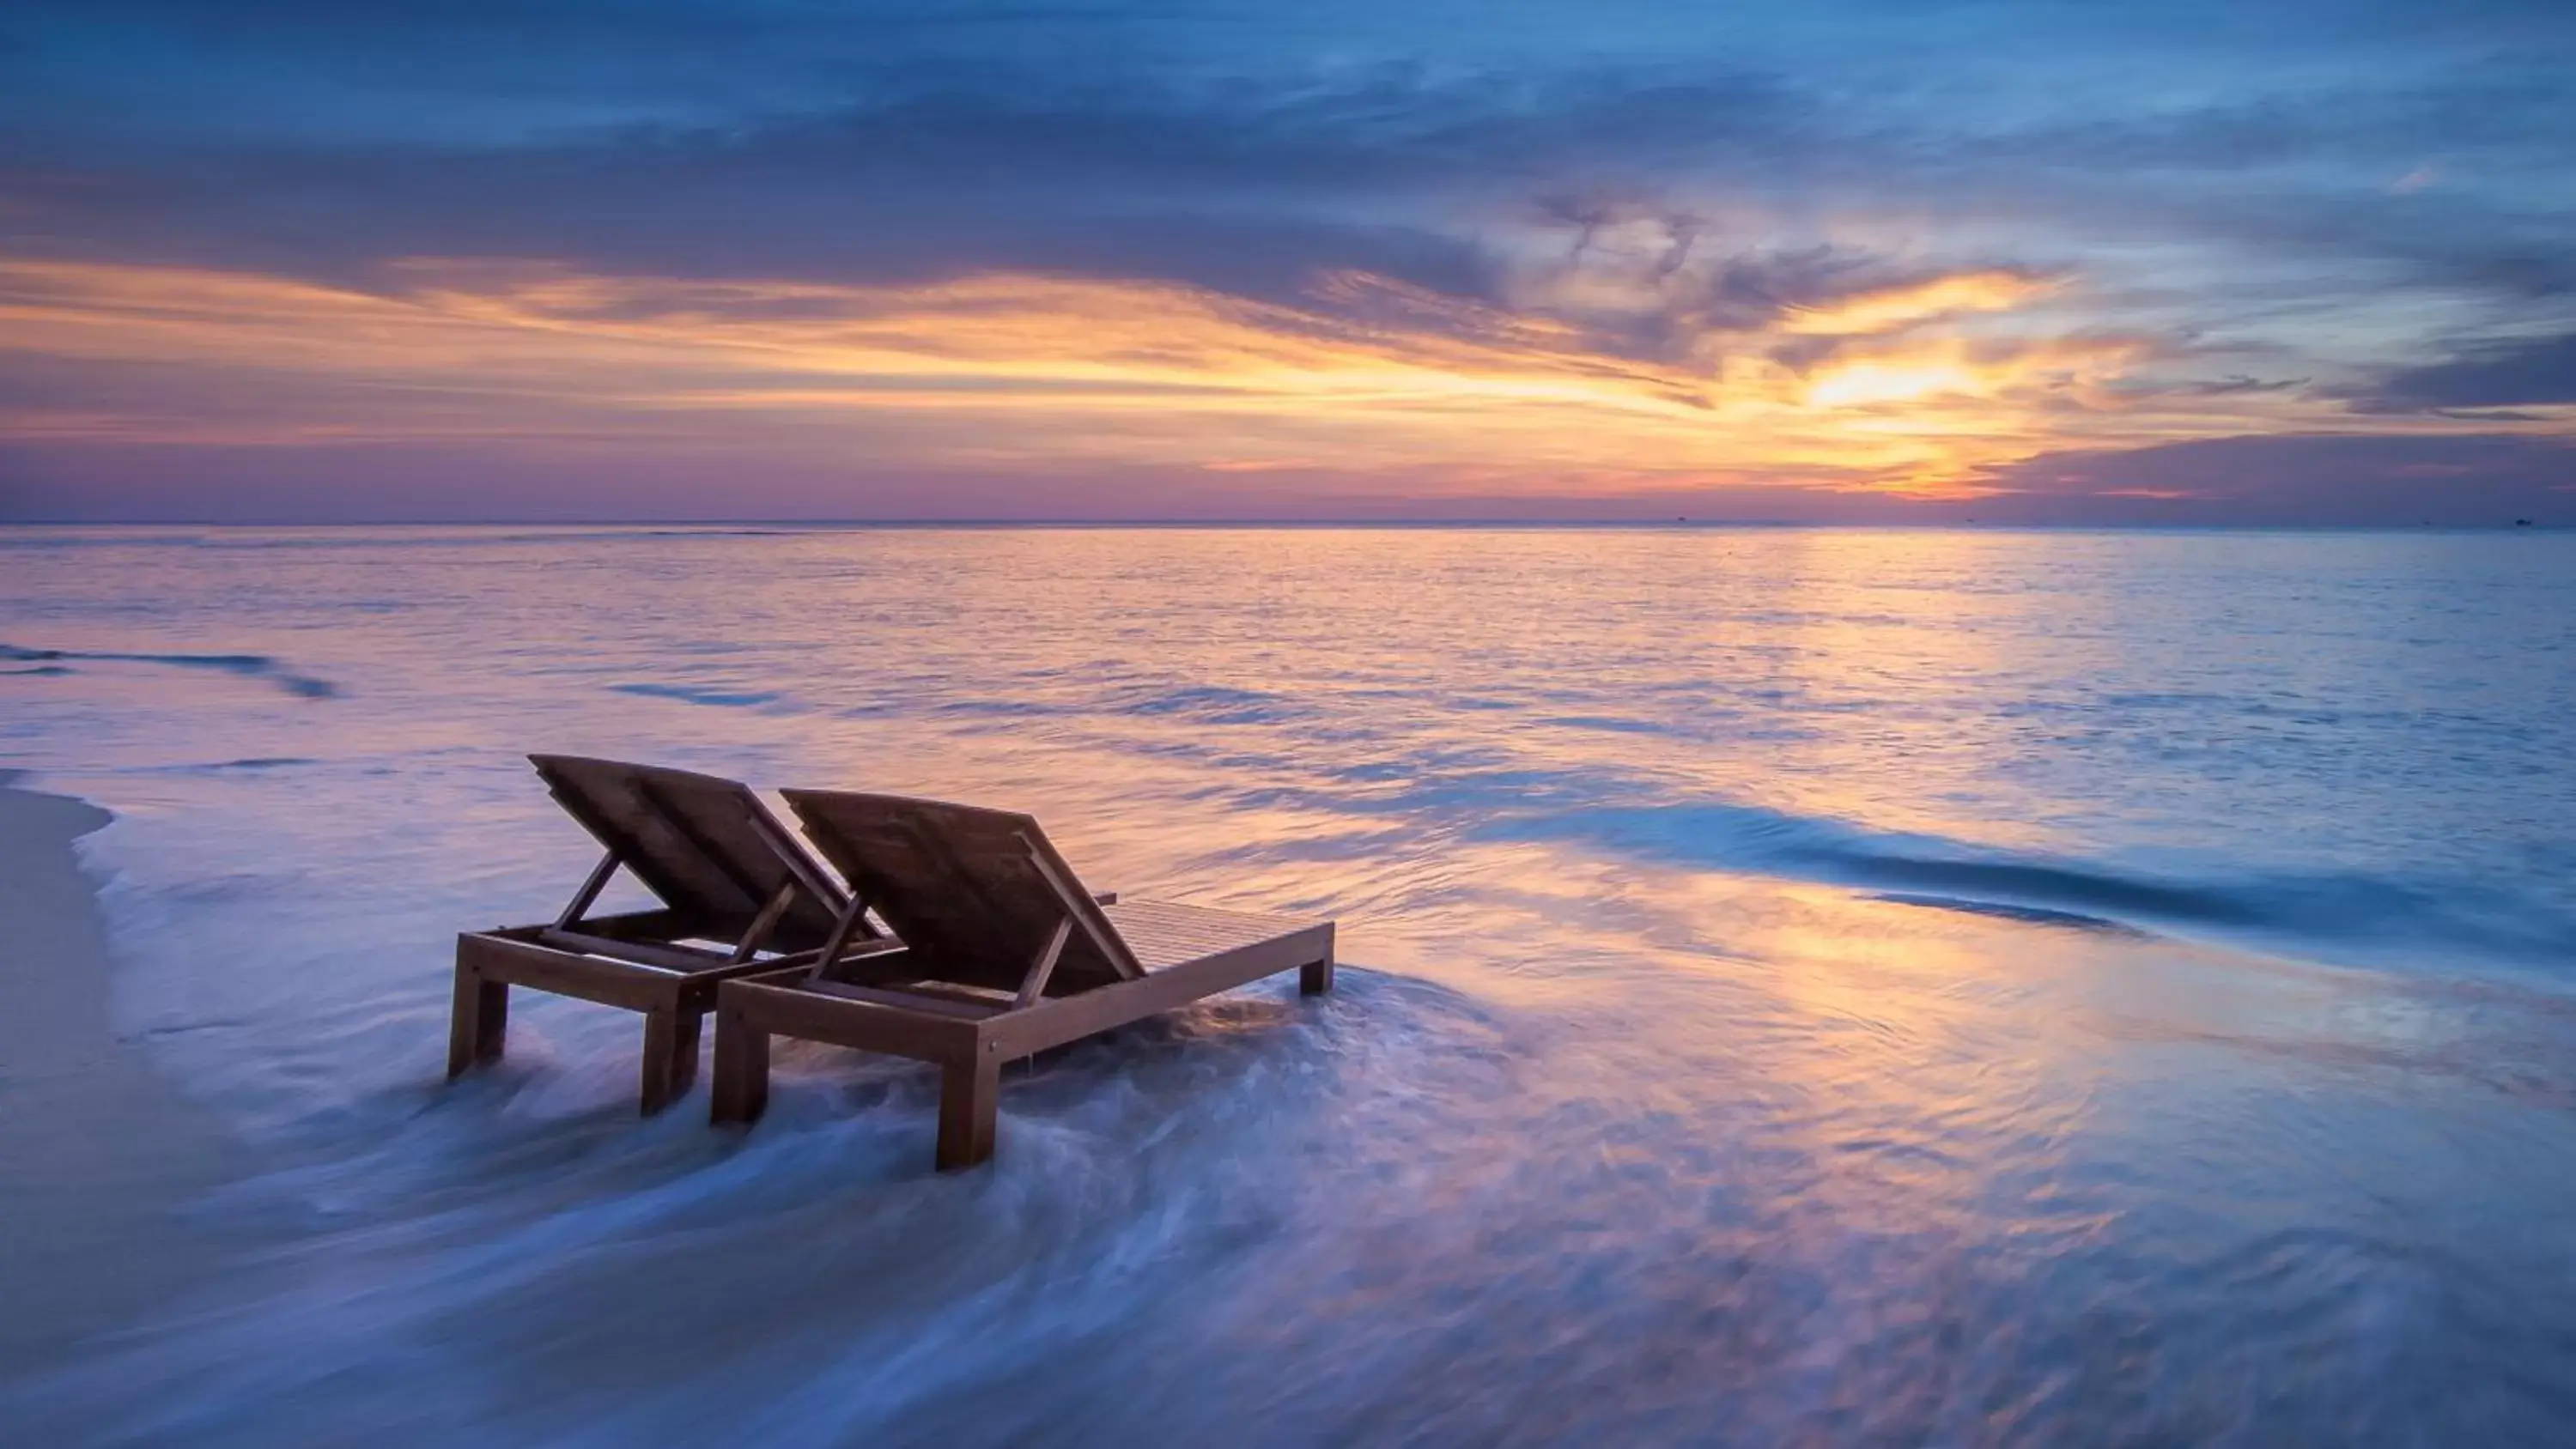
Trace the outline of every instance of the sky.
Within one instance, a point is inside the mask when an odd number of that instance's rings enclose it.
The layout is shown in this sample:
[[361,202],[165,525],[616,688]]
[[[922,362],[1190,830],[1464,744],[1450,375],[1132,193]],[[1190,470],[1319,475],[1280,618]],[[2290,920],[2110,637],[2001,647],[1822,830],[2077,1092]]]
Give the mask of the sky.
[[945,0],[15,0],[0,12],[0,520],[1465,519],[2272,525],[2576,523],[2576,5],[2491,0],[2116,4],[1844,0],[1732,5],[1618,0],[1085,0],[968,4]]

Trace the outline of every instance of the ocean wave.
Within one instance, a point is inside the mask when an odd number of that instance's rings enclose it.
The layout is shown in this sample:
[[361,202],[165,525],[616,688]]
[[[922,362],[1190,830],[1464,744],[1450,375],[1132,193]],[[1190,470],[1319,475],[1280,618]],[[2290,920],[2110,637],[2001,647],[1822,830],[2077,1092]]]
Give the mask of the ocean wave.
[[1658,722],[1603,715],[1567,715],[1541,718],[1536,723],[1569,728],[1627,734],[1666,735],[1676,733],[1671,727]]
[[2576,962],[2576,917],[2552,903],[2474,881],[2400,878],[2356,872],[2254,870],[2220,880],[2161,876],[2094,861],[2017,852],[1936,836],[1875,830],[1848,822],[1737,804],[1582,809],[1495,823],[1476,831],[1480,837],[1577,841],[1668,864],[1855,887],[1918,904],[1997,915],[2042,913],[2048,924],[2194,932],[2377,962],[2399,954],[2460,952],[2512,964],[2564,967]]
[[644,697],[668,699],[691,704],[721,707],[754,708],[775,703],[783,696],[774,691],[716,689],[700,686],[647,683],[623,683],[609,686],[615,692]]
[[[1347,966],[1332,998],[1310,1002],[1275,984],[1137,1023],[1014,1069],[1004,1108],[1014,1170],[942,1175],[924,1170],[938,1075],[898,1059],[788,1050],[780,1053],[769,1114],[753,1133],[713,1132],[688,1111],[637,1124],[631,1111],[631,1045],[620,1021],[534,1012],[502,1065],[447,1088],[383,1081],[360,1104],[368,1131],[333,1156],[285,1161],[198,1210],[208,1221],[289,1227],[293,1240],[63,1374],[0,1386],[0,1409],[28,1441],[270,1443],[287,1404],[310,1442],[338,1442],[403,1423],[392,1439],[489,1437],[491,1406],[468,1393],[426,1401],[423,1421],[387,1398],[386,1338],[445,1343],[471,1322],[479,1345],[569,1371],[600,1338],[581,1319],[634,1323],[672,1288],[632,1265],[674,1254],[734,1280],[767,1345],[760,1441],[833,1442],[901,1420],[895,1442],[975,1442],[975,1384],[1046,1346],[1133,1329],[1138,1296],[1197,1281],[1255,1247],[1335,1241],[1306,1225],[1340,1222],[1349,1204],[1300,1164],[1331,1148],[1369,1142],[1386,1171],[1472,1150],[1459,1141],[1415,1144],[1421,1117],[1442,1103],[1483,1117],[1519,1109],[1514,1069],[1533,1047],[1526,1022],[1458,990]],[[531,1411],[628,1416],[598,1442],[658,1438],[639,1403],[573,1390],[543,1393]],[[698,1347],[672,1337],[658,1415],[695,1412]],[[1033,1315],[1023,1286],[1032,1268],[1054,1283]],[[1293,1270],[1264,1280],[1265,1302],[1295,1284]],[[502,1439],[550,1438],[525,1421]]]
[[34,664],[40,668],[10,673],[74,673],[67,661],[131,663],[223,672],[243,677],[263,679],[301,698],[319,699],[336,697],[341,690],[329,681],[292,670],[273,656],[254,654],[208,654],[62,650],[30,648],[0,643],[0,660]]
[[989,698],[957,698],[934,703],[926,707],[926,712],[936,716],[1020,718],[1069,715],[1076,712],[1063,706],[1038,701]]
[[315,765],[318,761],[310,757],[292,756],[247,757],[211,762],[153,767],[143,773],[206,775],[237,771],[263,771]]
[[1881,892],[1874,898],[1896,904],[2011,920],[2025,923],[2128,936],[2146,936],[2151,934],[2114,919],[2073,911],[1908,892]]
[[1135,716],[1173,717],[1214,724],[1280,724],[1305,712],[1276,695],[1225,686],[1201,685],[1142,691],[1110,705],[1110,712]]

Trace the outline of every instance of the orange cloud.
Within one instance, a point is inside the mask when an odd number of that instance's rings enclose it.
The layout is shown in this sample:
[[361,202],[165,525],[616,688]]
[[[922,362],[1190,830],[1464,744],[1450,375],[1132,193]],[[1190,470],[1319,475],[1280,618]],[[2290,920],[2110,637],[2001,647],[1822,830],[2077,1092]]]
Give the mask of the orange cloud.
[[0,366],[86,386],[80,402],[0,413],[0,433],[25,439],[304,444],[319,441],[494,438],[529,446],[650,447],[684,441],[766,456],[911,468],[1177,467],[1206,473],[1397,477],[1409,488],[1524,492],[1614,478],[1625,490],[1759,482],[1932,493],[1974,492],[1998,466],[2045,452],[2295,426],[2307,402],[2275,394],[2216,396],[2134,386],[2156,351],[2142,340],[2060,335],[2028,308],[2063,284],[1997,271],[1966,272],[1860,294],[1747,329],[1703,332],[1651,362],[1618,354],[1582,322],[1538,308],[1482,305],[1352,273],[1318,279],[1310,306],[1281,306],[1173,284],[992,274],[902,288],[604,276],[544,263],[403,262],[373,291],[239,272],[0,258]]
[[2062,283],[2003,271],[1987,270],[1958,273],[1852,295],[1823,306],[1792,310],[1780,327],[1786,334],[1844,336],[1883,333],[1958,314],[2007,311],[2057,290]]

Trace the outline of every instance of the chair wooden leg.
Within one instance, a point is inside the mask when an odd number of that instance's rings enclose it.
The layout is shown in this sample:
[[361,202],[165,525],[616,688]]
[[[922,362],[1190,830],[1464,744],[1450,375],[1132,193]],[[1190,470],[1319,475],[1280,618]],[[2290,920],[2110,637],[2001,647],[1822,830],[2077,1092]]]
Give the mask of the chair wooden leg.
[[447,1075],[452,1080],[477,1065],[497,1060],[502,1056],[506,1032],[509,985],[504,981],[489,979],[467,962],[458,962],[453,998],[450,1051]]
[[770,1034],[750,1026],[738,1013],[718,1007],[711,1086],[710,1122],[717,1124],[747,1124],[757,1121],[764,1112],[768,1093]]
[[657,1114],[686,1093],[695,1078],[702,1013],[670,1006],[647,1010],[641,1079],[640,1112],[647,1116]]
[[1321,960],[1307,963],[1300,968],[1300,994],[1309,995],[1325,994],[1331,990],[1334,982],[1334,960],[1328,956]]
[[941,1172],[969,1168],[988,1160],[995,1149],[1000,1061],[989,1055],[980,1055],[970,1064],[944,1064],[935,1165]]

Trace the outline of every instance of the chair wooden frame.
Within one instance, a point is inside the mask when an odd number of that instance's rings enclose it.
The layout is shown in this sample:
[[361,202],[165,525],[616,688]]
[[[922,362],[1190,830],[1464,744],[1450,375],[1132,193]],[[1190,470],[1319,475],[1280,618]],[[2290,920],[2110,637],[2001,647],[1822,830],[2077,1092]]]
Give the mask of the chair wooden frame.
[[[972,1167],[994,1152],[1001,1066],[1276,973],[1297,969],[1303,994],[1326,993],[1334,980],[1334,923],[1138,901],[1088,894],[1030,818],[895,797],[790,790],[786,796],[817,851],[853,882],[852,909],[869,896],[904,943],[872,954],[732,976],[717,983],[711,1119],[719,1124],[755,1122],[766,1106],[771,1037],[787,1036],[936,1063],[943,1072],[935,1163],[941,1171]],[[937,919],[910,921],[923,889],[937,887],[944,867],[950,898],[978,887],[1029,922],[1053,917],[1053,928],[1022,935],[1035,946],[1017,958],[962,957]],[[841,821],[850,809],[910,822],[922,832],[921,848],[898,860],[853,838]],[[943,815],[993,826],[981,851],[960,849],[937,831]],[[1019,899],[1002,901],[992,875],[1000,866],[1021,870]],[[1073,980],[1061,968],[1078,953],[1085,971]]]
[[[502,1057],[511,986],[529,987],[637,1012],[645,1017],[638,1110],[652,1116],[686,1093],[697,1074],[702,1018],[715,1007],[717,985],[730,977],[796,968],[893,946],[749,789],[736,781],[620,762],[541,754],[530,758],[560,804],[605,847],[605,853],[552,922],[463,933],[458,937],[448,1067],[449,1079]],[[605,916],[587,914],[621,868],[663,899],[663,908]]]

